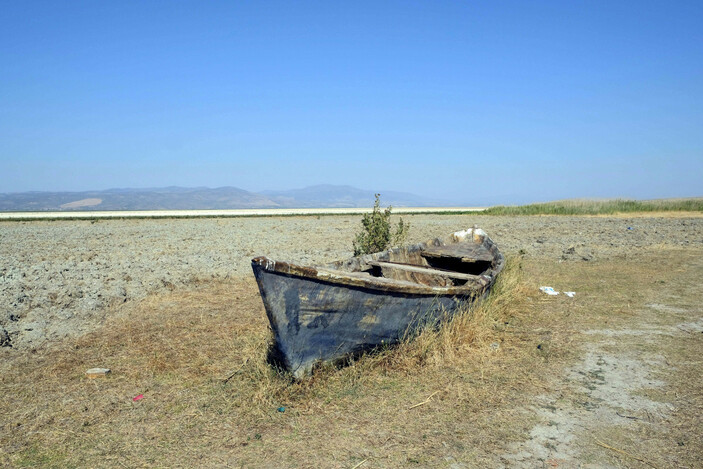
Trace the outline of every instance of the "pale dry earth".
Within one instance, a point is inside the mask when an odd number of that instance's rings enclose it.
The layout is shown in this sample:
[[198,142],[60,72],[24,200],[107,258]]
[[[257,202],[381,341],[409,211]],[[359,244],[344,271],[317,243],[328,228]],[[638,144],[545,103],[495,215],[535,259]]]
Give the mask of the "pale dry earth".
[[[672,250],[662,247],[658,254],[643,254],[644,262],[635,258],[630,263],[640,267],[649,266],[654,269],[649,276],[659,288],[631,284],[633,289],[623,300],[631,299],[633,304],[612,313],[611,318],[599,321],[583,320],[572,332],[573,343],[577,345],[577,359],[558,375],[547,377],[549,391],[531,399],[528,405],[518,409],[518,415],[536,421],[524,440],[510,443],[508,451],[498,457],[505,467],[528,468],[538,467],[619,468],[694,468],[703,467],[703,397],[702,393],[703,307],[700,303],[703,292],[703,258],[701,250]],[[603,282],[603,297],[609,297],[608,282]],[[628,280],[615,279],[617,283],[628,284]],[[660,271],[658,263],[666,264]],[[667,254],[675,257],[664,260]]]
[[[351,256],[352,238],[360,228],[359,216],[262,217],[203,219],[75,220],[0,222],[0,338],[4,345],[18,349],[37,347],[49,340],[78,335],[93,329],[104,320],[106,307],[141,298],[152,292],[183,287],[193,282],[251,275],[250,259],[261,254],[274,259],[307,264],[319,264]],[[566,261],[590,261],[602,256],[635,255],[637,249],[659,245],[690,247],[703,247],[703,218],[575,217],[550,216],[538,217],[494,217],[478,215],[403,215],[412,225],[409,242],[422,241],[476,225],[485,229],[506,254],[517,253]]]
[[[260,255],[293,262],[318,264],[350,256],[352,238],[360,226],[358,216],[291,217],[0,222],[0,340],[4,343],[3,354],[20,354],[47,347],[65,337],[74,337],[99,327],[108,311],[120,314],[116,304],[129,304],[159,291],[188,288],[203,281],[251,276],[250,258]],[[645,309],[632,314],[632,323],[615,323],[574,331],[585,352],[557,376],[544,377],[550,391],[527,400],[515,412],[515,419],[534,422],[522,441],[508,443],[494,456],[493,466],[522,467],[697,467],[689,463],[679,465],[676,452],[699,451],[700,435],[675,433],[680,421],[691,421],[690,409],[700,409],[700,392],[685,379],[700,379],[700,358],[686,354],[687,362],[674,362],[676,347],[694,351],[703,336],[703,310],[697,300],[703,293],[703,260],[692,258],[682,265],[676,286],[669,284],[645,300]],[[616,258],[632,264],[649,251],[703,253],[703,218],[698,216],[536,217],[497,217],[478,215],[406,215],[412,226],[410,242],[420,241],[477,225],[485,229],[507,255],[522,253],[534,264],[575,266]],[[477,467],[470,460],[447,456],[444,467]],[[684,460],[697,462],[703,457],[700,453]],[[667,270],[657,274],[667,279]],[[569,285],[553,285],[564,290]]]

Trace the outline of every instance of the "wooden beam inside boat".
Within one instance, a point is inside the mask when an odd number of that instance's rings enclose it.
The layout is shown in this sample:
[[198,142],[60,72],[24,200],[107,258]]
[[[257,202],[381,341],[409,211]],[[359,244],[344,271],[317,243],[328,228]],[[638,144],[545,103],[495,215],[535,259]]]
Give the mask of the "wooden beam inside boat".
[[467,263],[482,262],[488,262],[492,261],[494,257],[492,253],[484,247],[480,245],[469,244],[467,245],[461,245],[435,246],[424,249],[421,253],[422,257],[441,258],[458,258],[463,262]]
[[404,264],[398,264],[389,262],[377,261],[368,261],[367,264],[384,268],[398,269],[403,271],[435,275],[464,280],[477,280],[481,278],[481,276],[430,268],[429,267],[415,266]]

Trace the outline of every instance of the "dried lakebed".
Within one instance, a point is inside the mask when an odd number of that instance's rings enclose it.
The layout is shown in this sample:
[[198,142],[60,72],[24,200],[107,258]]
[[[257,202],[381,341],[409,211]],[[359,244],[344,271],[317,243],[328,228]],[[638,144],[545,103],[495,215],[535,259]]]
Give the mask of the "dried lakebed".
[[[0,222],[0,345],[18,351],[44,346],[66,337],[76,336],[94,329],[120,304],[143,298],[148,294],[168,289],[186,288],[196,282],[251,275],[250,258],[259,255],[300,263],[322,263],[350,256],[353,236],[360,227],[359,216],[310,216],[214,219],[168,219]],[[567,262],[585,262],[611,256],[636,256],[638,251],[663,245],[699,248],[703,246],[703,218],[699,217],[496,217],[477,215],[403,215],[412,224],[409,242],[417,242],[476,225],[485,229],[507,255],[518,253]]]

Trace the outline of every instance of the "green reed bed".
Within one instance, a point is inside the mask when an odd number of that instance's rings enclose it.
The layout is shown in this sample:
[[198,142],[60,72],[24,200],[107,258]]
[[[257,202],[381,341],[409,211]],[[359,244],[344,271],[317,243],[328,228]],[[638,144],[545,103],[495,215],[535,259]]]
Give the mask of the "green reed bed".
[[689,199],[667,199],[643,201],[619,199],[602,201],[586,200],[571,200],[515,206],[497,206],[491,207],[480,213],[486,215],[604,215],[620,213],[645,212],[665,212],[669,211],[686,212],[703,211],[703,198],[693,198]]

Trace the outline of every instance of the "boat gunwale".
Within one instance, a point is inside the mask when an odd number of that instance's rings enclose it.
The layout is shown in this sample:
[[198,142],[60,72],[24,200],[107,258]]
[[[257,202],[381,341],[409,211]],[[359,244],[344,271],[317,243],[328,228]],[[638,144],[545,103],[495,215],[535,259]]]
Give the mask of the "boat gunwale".
[[[481,231],[481,242],[487,245],[495,257],[495,265],[489,271],[491,275],[483,274],[477,275],[475,279],[468,280],[466,284],[454,286],[431,286],[404,280],[399,280],[362,274],[362,272],[337,269],[332,266],[339,265],[346,261],[338,261],[325,266],[305,266],[283,261],[278,261],[262,256],[252,259],[252,263],[260,266],[264,271],[296,277],[304,278],[342,287],[353,287],[384,292],[393,292],[426,296],[472,296],[479,295],[489,289],[495,281],[497,275],[503,268],[504,258],[490,238]],[[423,249],[431,245],[437,245],[456,244],[462,242],[466,233],[474,237],[475,228],[464,232],[458,232],[448,238],[443,239],[438,238],[410,246],[405,249]],[[396,248],[391,250],[357,257],[359,263],[364,264],[371,260],[378,260],[382,254],[401,248]],[[432,272],[441,275],[441,271]]]
[[282,261],[275,261],[263,256],[253,259],[252,263],[259,265],[263,270],[269,273],[283,275],[291,277],[301,277],[309,280],[342,287],[376,290],[382,292],[386,292],[424,296],[472,296],[482,292],[484,288],[492,282],[485,278],[486,286],[476,283],[472,283],[468,286],[438,287],[427,286],[406,281],[370,276],[366,278],[349,275],[354,273],[339,270],[323,269],[306,266],[302,266]]

